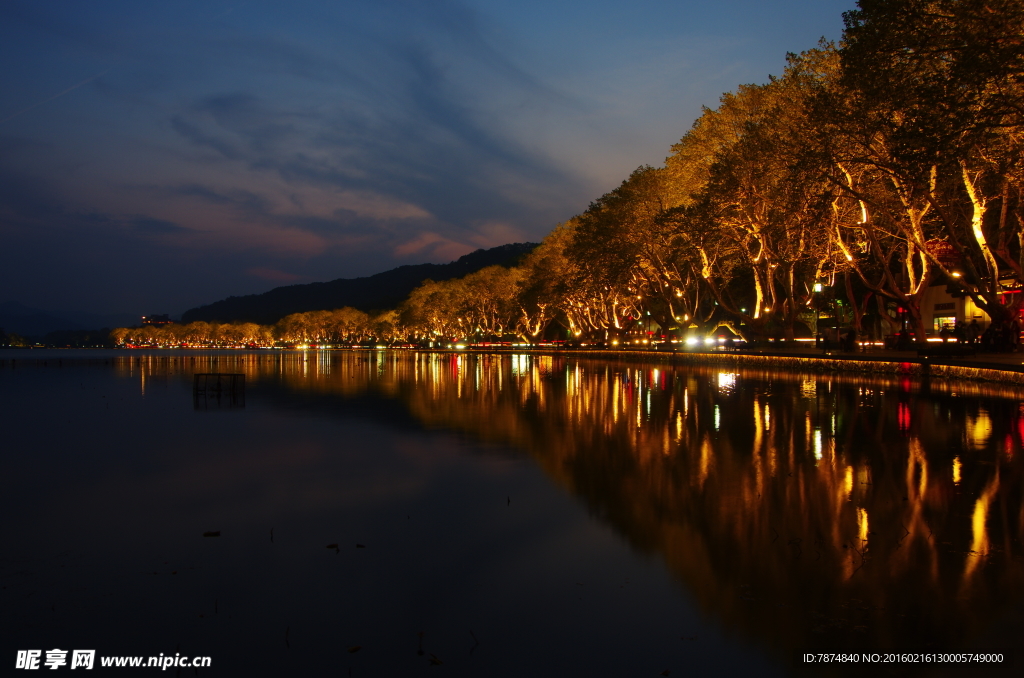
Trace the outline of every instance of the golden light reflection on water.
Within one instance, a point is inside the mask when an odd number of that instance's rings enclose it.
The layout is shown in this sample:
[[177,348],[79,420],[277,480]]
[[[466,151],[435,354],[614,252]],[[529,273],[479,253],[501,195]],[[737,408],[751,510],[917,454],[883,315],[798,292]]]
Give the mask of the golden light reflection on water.
[[858,539],[862,548],[866,549],[866,543],[868,540],[869,528],[868,530],[869,522],[867,510],[863,508],[858,508],[857,511]]
[[999,487],[999,477],[998,466],[996,471],[987,484],[980,497],[976,500],[971,522],[972,536],[971,547],[967,554],[964,578],[965,587],[972,579],[972,575],[982,561],[982,557],[990,553],[990,545],[987,525],[989,518],[989,510],[993,499]]
[[992,432],[992,423],[987,411],[981,407],[976,415],[969,418],[967,431],[969,442],[974,449],[980,449],[985,447],[988,442]]
[[373,391],[393,398],[428,427],[451,429],[525,451],[557,483],[585,504],[637,550],[658,554],[708,615],[772,647],[788,649],[822,644],[888,647],[920,641],[955,644],[981,633],[1024,588],[1021,540],[1024,536],[1021,437],[1024,432],[1024,391],[1003,385],[919,381],[903,375],[810,374],[757,369],[651,366],[625,360],[586,360],[555,356],[380,352],[259,356],[244,360],[169,365],[135,360],[120,367],[134,377],[176,370],[245,372],[253,384],[272,379],[292,390],[325,398],[356,398]]

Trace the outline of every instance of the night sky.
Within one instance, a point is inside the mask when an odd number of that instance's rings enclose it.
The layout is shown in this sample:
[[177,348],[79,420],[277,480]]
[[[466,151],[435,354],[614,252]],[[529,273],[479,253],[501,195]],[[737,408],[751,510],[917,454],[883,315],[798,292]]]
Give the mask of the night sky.
[[537,240],[644,164],[659,165],[702,110],[741,83],[762,83],[784,69],[786,52],[813,48],[820,37],[838,39],[850,0],[632,0],[628,2],[537,0],[220,1],[3,0],[0,14],[0,300],[44,309],[107,313],[178,313],[230,295],[257,293],[281,285],[369,275],[406,263],[447,262],[476,248]]

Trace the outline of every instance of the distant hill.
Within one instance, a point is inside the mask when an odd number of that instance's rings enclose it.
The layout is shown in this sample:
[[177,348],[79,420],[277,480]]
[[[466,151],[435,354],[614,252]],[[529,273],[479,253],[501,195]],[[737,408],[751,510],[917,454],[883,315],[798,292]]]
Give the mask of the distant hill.
[[182,314],[182,324],[198,321],[215,322],[253,322],[261,324],[272,324],[292,313],[351,307],[369,312],[395,308],[405,300],[411,291],[426,279],[441,281],[461,277],[492,265],[512,266],[536,247],[538,243],[512,243],[486,250],[480,249],[447,264],[431,264],[407,265],[366,277],[278,287],[265,293],[229,298],[189,310]]

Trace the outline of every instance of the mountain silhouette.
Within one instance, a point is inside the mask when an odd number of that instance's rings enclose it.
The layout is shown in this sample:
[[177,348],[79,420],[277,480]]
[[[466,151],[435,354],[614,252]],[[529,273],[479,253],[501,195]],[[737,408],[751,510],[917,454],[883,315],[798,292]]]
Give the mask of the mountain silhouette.
[[181,322],[186,324],[197,321],[216,322],[251,322],[268,325],[294,313],[350,307],[369,312],[395,308],[407,298],[410,292],[425,280],[442,281],[461,277],[492,265],[513,266],[536,247],[538,243],[512,243],[485,250],[481,249],[463,256],[447,264],[432,264],[406,265],[367,277],[277,287],[265,293],[231,297],[189,310],[182,314]]

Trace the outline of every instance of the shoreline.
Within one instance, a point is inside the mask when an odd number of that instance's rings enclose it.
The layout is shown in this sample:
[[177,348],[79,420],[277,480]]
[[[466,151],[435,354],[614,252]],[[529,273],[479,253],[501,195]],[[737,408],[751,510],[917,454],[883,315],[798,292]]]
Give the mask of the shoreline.
[[[904,375],[914,377],[985,381],[1024,386],[1024,365],[1020,354],[987,354],[983,360],[917,356],[915,352],[877,351],[850,353],[820,353],[816,348],[805,351],[662,351],[640,350],[519,348],[511,349],[478,349],[468,347],[464,349],[368,348],[293,349],[269,351],[221,348],[198,349],[11,349],[0,352],[0,368],[15,367],[19,364],[65,364],[143,360],[135,351],[145,352],[147,357],[165,360],[197,356],[200,352],[226,356],[238,355],[244,352],[254,355],[279,356],[317,351],[404,351],[422,353],[451,353],[471,355],[492,354],[533,354],[597,359],[624,358],[641,362],[654,362],[678,365],[701,365],[730,364],[742,367],[796,371],[880,373]],[[104,356],[80,355],[92,351],[109,353]],[[16,350],[22,355],[9,355]]]

